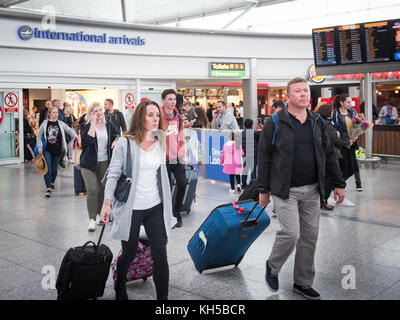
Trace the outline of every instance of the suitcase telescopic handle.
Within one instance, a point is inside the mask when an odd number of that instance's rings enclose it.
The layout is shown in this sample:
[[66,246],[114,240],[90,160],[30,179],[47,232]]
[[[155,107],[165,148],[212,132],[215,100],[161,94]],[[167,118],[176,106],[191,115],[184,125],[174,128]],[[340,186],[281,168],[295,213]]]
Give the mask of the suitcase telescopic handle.
[[103,224],[100,235],[98,241],[96,248],[96,254],[98,249],[98,248],[101,242],[103,235],[106,225],[107,224]]
[[257,207],[259,203],[258,201],[257,201],[252,209],[247,216],[245,220],[241,222],[241,229],[249,229],[254,228],[257,224],[258,220],[263,212],[265,210],[266,206],[262,207],[261,211],[260,212],[254,220],[254,218],[249,220],[250,217],[254,211]]

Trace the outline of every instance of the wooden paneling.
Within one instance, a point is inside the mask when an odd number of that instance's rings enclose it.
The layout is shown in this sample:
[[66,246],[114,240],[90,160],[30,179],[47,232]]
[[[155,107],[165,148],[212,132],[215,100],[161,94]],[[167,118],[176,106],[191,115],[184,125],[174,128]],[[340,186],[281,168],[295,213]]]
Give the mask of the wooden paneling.
[[[396,155],[400,155],[400,130],[381,130],[384,128],[380,128],[376,130],[374,127],[373,132],[373,153],[378,154]],[[359,145],[365,149],[365,133],[359,137]]]

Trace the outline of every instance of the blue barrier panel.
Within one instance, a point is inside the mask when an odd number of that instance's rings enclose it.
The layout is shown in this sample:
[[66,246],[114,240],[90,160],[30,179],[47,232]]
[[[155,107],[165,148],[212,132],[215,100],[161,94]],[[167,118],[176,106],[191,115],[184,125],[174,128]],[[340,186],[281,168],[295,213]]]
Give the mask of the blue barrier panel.
[[220,158],[224,143],[228,140],[228,133],[217,132],[213,132],[207,131],[205,135],[205,139],[206,147],[205,149],[207,153],[206,156],[206,178],[225,182],[229,182],[229,175],[222,172],[223,168],[220,164]]

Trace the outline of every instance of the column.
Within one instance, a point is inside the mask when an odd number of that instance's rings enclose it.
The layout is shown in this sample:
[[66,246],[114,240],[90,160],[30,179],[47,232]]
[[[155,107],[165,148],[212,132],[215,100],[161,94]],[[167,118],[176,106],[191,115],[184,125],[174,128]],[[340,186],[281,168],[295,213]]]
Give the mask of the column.
[[[372,105],[372,90],[371,75],[370,73],[366,73],[364,78],[361,81],[362,92],[363,96],[363,100],[365,104],[365,117],[368,122],[371,123],[373,122]],[[371,160],[372,156],[372,151],[373,146],[372,142],[373,138],[373,130],[369,130],[365,133],[366,149],[366,158]]]
[[257,73],[256,69],[257,61],[255,58],[251,58],[250,61],[249,75],[249,79],[243,80],[243,97],[244,115],[244,119],[248,118],[254,120],[254,128],[256,128],[257,124],[258,113],[257,90]]

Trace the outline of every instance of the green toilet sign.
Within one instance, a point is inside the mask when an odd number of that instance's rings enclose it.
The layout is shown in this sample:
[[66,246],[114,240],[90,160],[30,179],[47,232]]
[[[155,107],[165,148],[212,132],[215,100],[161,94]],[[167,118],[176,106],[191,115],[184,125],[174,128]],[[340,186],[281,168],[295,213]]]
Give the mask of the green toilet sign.
[[229,77],[232,78],[245,77],[245,63],[229,62],[211,62],[210,65],[210,77],[221,77],[225,78]]

